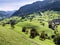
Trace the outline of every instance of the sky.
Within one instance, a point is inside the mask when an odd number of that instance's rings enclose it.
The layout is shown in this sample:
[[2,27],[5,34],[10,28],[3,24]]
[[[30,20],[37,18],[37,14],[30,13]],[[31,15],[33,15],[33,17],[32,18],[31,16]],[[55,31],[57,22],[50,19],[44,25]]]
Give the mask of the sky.
[[0,11],[8,11],[17,10],[21,7],[27,4],[30,4],[37,1],[44,1],[42,0],[0,0]]

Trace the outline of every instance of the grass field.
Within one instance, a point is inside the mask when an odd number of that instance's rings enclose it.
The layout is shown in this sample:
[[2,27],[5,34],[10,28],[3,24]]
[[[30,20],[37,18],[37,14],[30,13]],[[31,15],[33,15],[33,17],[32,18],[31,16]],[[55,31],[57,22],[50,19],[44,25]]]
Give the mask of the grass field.
[[[30,41],[20,33],[20,34],[11,29],[0,26],[0,45],[35,45],[35,42],[33,43]],[[26,41],[26,39],[27,39],[27,40]]]
[[[42,14],[42,16],[40,16],[37,14],[32,14],[27,17],[26,18],[21,20],[21,17],[13,17],[8,19],[4,19],[4,20],[0,22],[0,45],[55,45],[53,41],[53,39],[47,39],[43,41],[39,39],[39,36],[38,36],[33,39],[29,38],[30,34],[31,27],[36,28],[37,31],[40,35],[42,31],[46,31],[44,32],[48,34],[48,36],[50,36],[54,34],[54,31],[52,29],[48,28],[48,21],[54,19],[57,19],[59,14],[56,12],[52,11],[50,12],[48,11],[40,14]],[[4,23],[9,21],[9,20],[13,19],[17,21],[19,23],[16,24],[14,29],[12,29],[10,24],[6,24],[5,26],[2,26],[3,21]],[[27,34],[22,32],[22,27],[27,27],[27,30],[30,32]],[[58,32],[60,32],[60,26],[59,24],[57,30],[58,28]],[[32,21],[30,21],[30,18],[33,17]],[[44,26],[41,24],[44,23]],[[53,17],[54,17],[55,18],[53,18]],[[40,23],[41,22],[43,23]]]
[[[55,45],[54,42],[51,40],[46,39],[46,40],[43,41],[42,40],[39,40],[39,37],[38,36],[36,38],[32,39],[29,38],[29,34],[26,35],[25,33],[22,32],[22,27],[20,27],[24,25],[24,23],[21,24],[21,23],[18,23],[15,27],[14,29],[11,29],[10,25],[7,25],[5,27],[0,26],[0,32],[2,33],[0,35],[1,38],[0,38],[0,43],[1,45],[45,45],[46,44],[46,45]],[[50,34],[51,34],[51,32],[49,33],[49,31],[47,30],[46,31]],[[19,24],[21,25],[19,26]],[[45,42],[43,43],[43,42]],[[26,22],[25,22],[26,23]],[[32,22],[31,23],[32,23]],[[22,24],[23,24],[23,25]],[[33,24],[34,25],[34,24]]]

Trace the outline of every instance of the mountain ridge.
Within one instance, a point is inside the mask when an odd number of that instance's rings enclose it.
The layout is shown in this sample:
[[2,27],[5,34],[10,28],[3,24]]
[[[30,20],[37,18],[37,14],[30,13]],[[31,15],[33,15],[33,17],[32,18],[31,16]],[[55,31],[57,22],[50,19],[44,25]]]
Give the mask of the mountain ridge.
[[11,16],[12,16],[12,14],[17,10],[13,11],[0,11],[0,19],[7,18]]
[[11,16],[22,16],[31,14],[40,12],[50,10],[60,11],[59,9],[60,9],[59,5],[60,7],[60,1],[58,0],[59,1],[55,0],[57,1],[51,0],[47,0],[45,1],[38,1],[31,4],[26,5],[21,7],[18,11],[17,11]]

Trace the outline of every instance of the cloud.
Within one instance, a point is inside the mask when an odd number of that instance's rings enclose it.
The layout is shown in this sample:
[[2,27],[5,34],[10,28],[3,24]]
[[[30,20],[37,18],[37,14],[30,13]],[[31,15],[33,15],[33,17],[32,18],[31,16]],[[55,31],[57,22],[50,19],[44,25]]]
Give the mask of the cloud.
[[0,10],[8,11],[9,10],[16,10],[20,8],[22,6],[28,4],[30,4],[36,1],[43,1],[41,0],[0,0]]
[[0,5],[0,10],[8,11],[8,10],[12,11],[10,10],[17,10],[22,6],[27,5],[25,4],[30,4],[32,2],[27,3],[29,2],[21,2],[15,3],[16,2],[12,3],[4,3]]

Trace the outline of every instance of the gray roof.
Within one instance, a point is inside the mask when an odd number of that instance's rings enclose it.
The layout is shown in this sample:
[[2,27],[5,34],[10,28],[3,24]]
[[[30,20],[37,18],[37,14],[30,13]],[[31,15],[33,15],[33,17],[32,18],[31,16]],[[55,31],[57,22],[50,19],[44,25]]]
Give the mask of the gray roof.
[[60,19],[55,19],[50,21],[49,20],[49,24],[53,23],[58,24],[60,24]]

